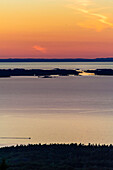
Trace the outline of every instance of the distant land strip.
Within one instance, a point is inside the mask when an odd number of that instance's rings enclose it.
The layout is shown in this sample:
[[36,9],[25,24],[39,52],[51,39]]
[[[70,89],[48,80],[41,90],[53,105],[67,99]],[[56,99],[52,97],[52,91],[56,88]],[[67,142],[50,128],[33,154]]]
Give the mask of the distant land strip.
[[71,69],[73,70],[69,69],[62,69],[57,68],[50,70],[34,69],[0,69],[0,78],[5,78],[13,76],[32,76],[36,77],[37,75],[37,77],[50,78],[58,76],[81,76],[85,74],[86,75],[100,75],[113,76],[113,70],[111,69],[101,69],[89,70],[85,70]]
[[36,59],[32,58],[22,58],[24,59],[16,58],[9,58],[7,59],[0,59],[0,62],[113,62],[113,58],[96,58],[92,59],[82,58],[74,58],[74,59],[72,58],[68,59],[70,58],[65,59],[67,58],[56,59],[52,59],[54,58],[50,59],[48,57],[48,59],[34,58]]

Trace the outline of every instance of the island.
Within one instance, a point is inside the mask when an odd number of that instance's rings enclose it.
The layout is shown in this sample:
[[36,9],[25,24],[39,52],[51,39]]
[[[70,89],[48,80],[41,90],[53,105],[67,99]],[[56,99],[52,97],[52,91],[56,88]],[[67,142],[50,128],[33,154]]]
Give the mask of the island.
[[101,76],[104,75],[109,76],[113,76],[113,70],[111,69],[99,69],[91,70],[87,70],[71,69],[73,70],[69,69],[61,69],[57,68],[49,70],[37,69],[24,69],[17,68],[13,69],[0,69],[0,78],[5,78],[13,76],[35,76],[45,78],[52,78],[52,76],[75,76],[90,75],[88,76],[94,75],[92,76],[97,75]]

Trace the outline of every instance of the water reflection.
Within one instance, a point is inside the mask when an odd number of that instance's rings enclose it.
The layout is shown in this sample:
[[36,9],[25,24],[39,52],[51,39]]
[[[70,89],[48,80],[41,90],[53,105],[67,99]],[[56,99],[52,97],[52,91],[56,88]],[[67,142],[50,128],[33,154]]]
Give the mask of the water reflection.
[[89,73],[82,71],[83,72],[78,74],[81,76],[95,76],[95,74],[93,73]]
[[83,114],[75,114],[70,113],[66,114],[41,114],[27,115],[27,117],[21,115],[14,117],[14,114],[13,116],[3,117],[0,119],[0,134],[3,136],[22,136],[20,137],[30,136],[31,140],[29,141],[26,139],[21,140],[17,139],[17,140],[0,139],[0,144],[4,144],[4,143],[8,145],[16,144],[39,143],[72,143],[70,142],[84,143],[86,144],[90,142],[91,143],[104,143],[108,144],[113,143],[113,116],[111,115],[97,115]]

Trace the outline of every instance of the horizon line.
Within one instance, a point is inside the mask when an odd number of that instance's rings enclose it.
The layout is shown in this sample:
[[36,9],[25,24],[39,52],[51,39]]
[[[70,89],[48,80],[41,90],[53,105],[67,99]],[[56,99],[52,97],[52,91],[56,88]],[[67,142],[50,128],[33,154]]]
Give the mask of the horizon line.
[[79,60],[77,59],[82,60],[93,60],[98,59],[96,60],[103,59],[113,59],[113,57],[103,57],[97,58],[99,57],[93,58],[34,58],[30,57],[32,58],[0,58],[0,60],[30,60],[28,59],[37,60]]

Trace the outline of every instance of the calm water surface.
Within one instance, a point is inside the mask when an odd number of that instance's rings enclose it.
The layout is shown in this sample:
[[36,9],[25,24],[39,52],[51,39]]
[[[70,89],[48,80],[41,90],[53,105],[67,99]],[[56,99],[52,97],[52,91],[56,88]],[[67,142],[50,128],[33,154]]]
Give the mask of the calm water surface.
[[17,68],[34,69],[52,69],[56,68],[69,69],[95,69],[99,68],[108,69],[113,69],[113,62],[4,62],[2,63],[1,61],[0,65],[0,69],[10,69],[8,68],[12,69]]
[[97,76],[89,77],[73,77],[61,77],[49,79],[37,78],[21,77],[17,77],[4,79],[0,79],[0,137],[31,137],[31,140],[10,140],[0,139],[0,146],[16,144],[41,143],[69,143],[73,142],[82,143],[103,143],[108,144],[113,143],[113,77],[101,77]]

